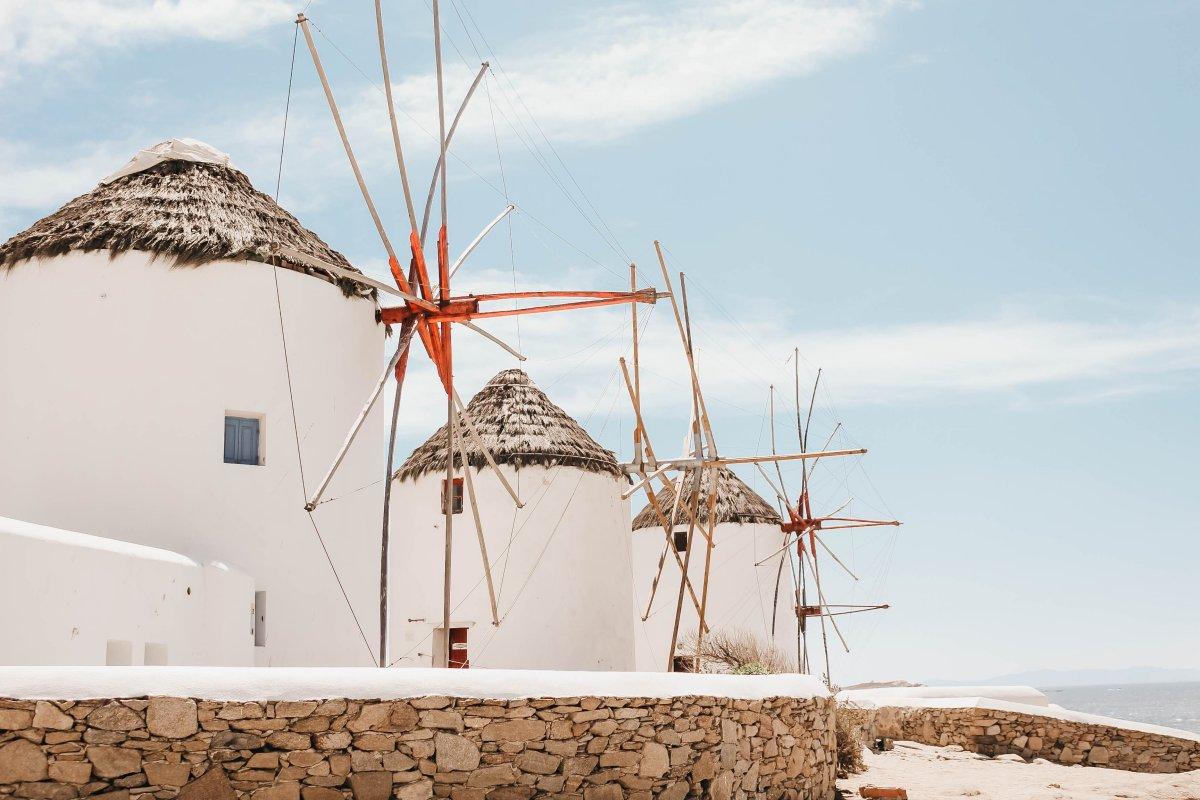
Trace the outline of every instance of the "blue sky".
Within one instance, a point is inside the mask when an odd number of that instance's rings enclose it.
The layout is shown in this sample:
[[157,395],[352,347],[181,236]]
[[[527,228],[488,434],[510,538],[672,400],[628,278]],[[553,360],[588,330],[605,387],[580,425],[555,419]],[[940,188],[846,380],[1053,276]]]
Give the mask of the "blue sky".
[[[903,529],[829,540],[862,575],[859,587],[834,574],[829,602],[891,601],[892,611],[845,620],[852,654],[835,656],[834,678],[968,678],[1041,667],[1198,666],[1195,566],[1200,562],[1196,395],[1200,353],[1198,242],[1200,5],[1162,2],[877,2],[810,4],[773,0],[594,3],[460,0],[445,6],[449,95],[460,98],[484,50],[494,51],[493,71],[468,110],[450,168],[452,243],[465,244],[511,198],[522,210],[487,241],[460,274],[459,288],[622,287],[630,257],[658,284],[651,241],[663,240],[673,269],[688,271],[703,381],[723,452],[756,452],[767,446],[763,422],[769,383],[780,385],[779,447],[792,447],[790,352],[799,346],[805,386],[824,368],[813,439],[844,423],[833,444],[870,447],[864,460],[821,467],[816,506],[899,516]],[[125,3],[11,2],[0,8],[0,238],[16,232],[120,166],[136,149],[172,136],[195,136],[225,151],[266,192],[274,189],[297,8],[285,1]],[[358,265],[382,273],[381,249],[355,190],[302,41],[296,64],[280,201]],[[629,342],[618,311],[489,326],[529,353],[528,371],[607,445],[628,452],[630,418],[613,369]],[[317,43],[394,239],[407,230],[384,116],[370,2],[311,3]],[[433,161],[430,22],[423,2],[386,2],[393,77],[416,182],[426,186]],[[649,316],[644,377],[650,422],[659,450],[674,450],[688,422],[682,365],[666,307]],[[419,443],[442,413],[429,369],[416,370],[402,449]],[[458,380],[469,391],[510,361],[484,341],[461,340]]]

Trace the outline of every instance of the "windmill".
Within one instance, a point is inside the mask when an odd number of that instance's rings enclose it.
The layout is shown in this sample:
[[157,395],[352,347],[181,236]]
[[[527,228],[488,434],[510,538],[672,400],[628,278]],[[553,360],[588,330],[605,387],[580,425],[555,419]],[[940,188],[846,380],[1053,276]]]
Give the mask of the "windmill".
[[[379,666],[388,665],[388,599],[389,501],[401,397],[412,337],[416,335],[434,367],[446,395],[447,439],[447,492],[453,485],[457,432],[460,427],[487,454],[454,387],[453,330],[455,324],[480,335],[522,360],[524,355],[475,324],[474,320],[611,306],[621,304],[654,303],[660,295],[654,288],[626,291],[586,291],[562,290],[455,295],[451,290],[451,280],[476,247],[496,225],[516,208],[510,204],[494,218],[451,263],[449,252],[446,164],[447,150],[462,114],[489,65],[484,61],[447,131],[442,62],[439,1],[433,0],[432,7],[438,124],[438,158],[419,226],[399,132],[387,58],[381,0],[375,0],[376,31],[389,123],[410,229],[408,244],[409,269],[405,272],[365,182],[304,13],[295,20],[303,35],[349,164],[387,256],[394,287],[306,255],[281,248],[281,254],[365,285],[403,301],[402,305],[381,308],[380,319],[384,324],[400,324],[399,344],[324,477],[304,505],[309,514],[318,506],[339,466],[390,378],[397,382],[388,439],[381,545]],[[451,609],[451,560],[453,503],[443,497],[445,549],[443,587],[443,630],[449,632]],[[440,219],[435,252],[437,283],[432,283],[425,251],[429,220],[435,193],[439,195]],[[516,308],[485,309],[482,304],[526,299],[566,301]],[[518,507],[523,504],[489,454],[488,463]],[[450,636],[443,640],[442,665],[450,666]]]
[[[762,455],[730,457],[719,455],[699,378],[687,302],[686,275],[679,273],[680,287],[677,299],[660,242],[655,242],[656,254],[690,376],[690,403],[689,442],[680,458],[660,458],[653,447],[642,413],[637,320],[633,320],[633,371],[622,357],[620,364],[626,388],[634,413],[633,460],[624,466],[628,474],[637,478],[624,497],[643,491],[663,530],[665,539],[650,590],[650,600],[642,619],[647,619],[670,554],[681,572],[666,667],[669,672],[677,669],[676,653],[685,598],[689,600],[697,613],[696,662],[700,657],[704,638],[709,632],[707,617],[714,540],[716,491],[709,491],[706,507],[702,509],[699,503],[702,485],[716,486],[718,470],[733,465],[754,465],[762,471],[762,464],[791,461],[814,462],[820,459],[866,454],[866,449],[808,451],[804,446],[799,453]],[[692,583],[690,569],[696,530],[704,539],[704,567],[699,592]],[[674,536],[676,524],[686,519],[687,529],[682,548],[678,546]],[[637,286],[636,267],[631,267],[631,286]],[[660,497],[660,493],[671,500],[669,509]]]
[[[801,489],[794,506],[790,501],[782,471],[775,461],[778,485],[760,464],[754,465],[788,513],[788,519],[779,526],[785,541],[780,550],[762,559],[761,564],[780,554],[776,583],[782,573],[783,553],[787,553],[792,563],[795,592],[794,606],[798,624],[797,661],[802,672],[811,672],[811,664],[808,651],[808,619],[819,618],[825,669],[825,682],[831,684],[828,632],[830,626],[848,654],[849,647],[836,621],[837,616],[890,608],[887,604],[828,604],[821,583],[819,547],[854,580],[859,579],[818,534],[823,531],[901,525],[899,521],[839,516],[849,501],[827,515],[813,516],[810,483],[812,472],[820,462],[819,458],[801,461]],[[801,453],[808,453],[808,440],[821,372],[817,371],[808,405],[806,419],[801,421],[799,351],[797,347],[793,352],[797,436]],[[775,450],[774,386],[770,386],[769,402],[772,454]],[[810,604],[807,596],[809,576],[816,591],[817,604]],[[825,442],[827,448],[842,426],[838,423]],[[779,595],[776,591],[776,606],[771,613],[773,628]]]

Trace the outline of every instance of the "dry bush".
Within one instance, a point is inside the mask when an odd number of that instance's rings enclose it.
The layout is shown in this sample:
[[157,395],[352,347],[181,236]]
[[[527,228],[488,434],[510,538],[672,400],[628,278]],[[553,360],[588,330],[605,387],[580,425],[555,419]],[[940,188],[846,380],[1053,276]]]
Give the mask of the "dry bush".
[[[742,629],[727,630],[715,629],[703,638],[700,656],[704,671],[740,674],[773,674],[796,672],[795,662],[773,644],[764,640],[752,632]],[[697,634],[693,632],[685,635],[678,649],[679,655],[694,655],[697,650]]]
[[863,751],[867,744],[868,729],[870,718],[868,710],[850,703],[838,702],[836,709],[836,726],[837,776],[841,778],[864,771],[866,767],[863,757]]

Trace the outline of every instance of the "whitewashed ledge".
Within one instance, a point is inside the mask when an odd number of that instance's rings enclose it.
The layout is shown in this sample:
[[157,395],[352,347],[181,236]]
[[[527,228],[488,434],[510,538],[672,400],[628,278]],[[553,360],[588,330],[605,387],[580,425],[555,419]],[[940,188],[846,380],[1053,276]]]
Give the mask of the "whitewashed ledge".
[[815,677],[797,674],[749,676],[672,673],[556,671],[473,669],[463,670],[398,668],[252,667],[189,667],[26,666],[0,668],[0,697],[22,700],[76,700],[168,696],[224,701],[322,700],[339,698],[393,700],[430,696],[499,700],[590,696],[611,697],[665,698],[700,696],[748,700],[784,697],[805,699],[830,697],[827,688]]
[[1048,707],[1050,703],[1048,697],[1042,692],[1030,686],[1014,685],[994,686],[957,686],[883,687],[871,689],[858,689],[844,690],[838,693],[839,699],[857,703],[868,702],[878,705],[889,705],[908,700],[962,698],[982,698],[1033,706]]

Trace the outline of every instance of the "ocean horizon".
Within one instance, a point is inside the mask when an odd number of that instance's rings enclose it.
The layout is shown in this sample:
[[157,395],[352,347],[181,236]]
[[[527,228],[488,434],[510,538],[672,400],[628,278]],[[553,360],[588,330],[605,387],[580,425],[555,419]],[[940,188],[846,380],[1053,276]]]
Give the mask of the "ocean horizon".
[[1057,687],[1037,687],[1047,695],[1050,702],[1072,710],[1169,727],[1200,733],[1200,681],[1193,682],[1125,684]]

